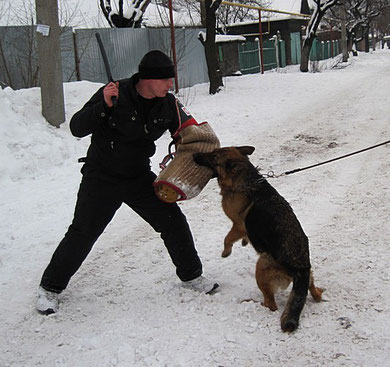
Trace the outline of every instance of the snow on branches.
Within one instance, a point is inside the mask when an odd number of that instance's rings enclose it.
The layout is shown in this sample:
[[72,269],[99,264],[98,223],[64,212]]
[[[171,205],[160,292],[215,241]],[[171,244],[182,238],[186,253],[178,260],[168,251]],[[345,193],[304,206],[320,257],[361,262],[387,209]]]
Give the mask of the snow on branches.
[[304,35],[304,40],[308,39],[314,36],[320,23],[322,18],[328,9],[340,3],[339,0],[312,0],[311,6],[313,10],[309,23],[307,27],[305,37]]
[[151,0],[100,0],[100,7],[104,15],[108,22],[111,27],[122,28],[136,28],[140,27],[142,21],[142,17],[145,11]]

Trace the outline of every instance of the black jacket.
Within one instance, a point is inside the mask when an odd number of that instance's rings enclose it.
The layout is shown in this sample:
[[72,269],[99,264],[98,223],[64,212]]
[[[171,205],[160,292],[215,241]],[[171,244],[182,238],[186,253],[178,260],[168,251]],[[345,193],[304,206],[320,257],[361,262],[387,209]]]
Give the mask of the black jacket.
[[[177,130],[179,123],[178,110],[176,106],[176,99],[170,92],[164,98],[158,98],[150,111],[142,112],[142,107],[139,96],[136,91],[135,85],[139,79],[137,73],[133,77],[119,81],[119,97],[115,108],[108,108],[104,101],[103,92],[104,87],[100,88],[84,106],[84,107],[73,116],[70,122],[70,128],[73,135],[77,137],[82,137],[92,134],[90,146],[87,153],[86,162],[82,170],[83,175],[112,179],[133,178],[145,174],[150,171],[150,157],[154,155],[156,149],[154,141],[161,137],[166,130],[170,131],[171,135]],[[180,114],[187,120],[190,116],[181,110],[183,106],[178,103]]]

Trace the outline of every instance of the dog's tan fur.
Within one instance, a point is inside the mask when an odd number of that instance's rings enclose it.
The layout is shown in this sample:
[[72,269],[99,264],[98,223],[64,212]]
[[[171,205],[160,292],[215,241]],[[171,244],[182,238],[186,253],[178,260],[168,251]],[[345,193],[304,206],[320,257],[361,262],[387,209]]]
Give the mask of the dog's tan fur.
[[[286,269],[275,261],[268,253],[262,253],[257,261],[255,274],[257,285],[263,294],[264,300],[263,305],[272,311],[276,311],[278,308],[275,301],[275,292],[279,289],[286,289],[292,281],[292,277],[288,275]],[[317,302],[321,301],[323,290],[315,286],[312,272],[311,271],[310,276],[309,290],[314,300]]]
[[[233,243],[241,239],[243,246],[247,244],[251,235],[247,233],[246,220],[248,214],[254,205],[262,206],[262,199],[270,207],[275,206],[275,212],[271,215],[276,216],[285,214],[289,217],[286,222],[275,220],[280,226],[286,226],[285,230],[292,233],[292,240],[283,242],[283,250],[289,259],[287,263],[299,272],[300,268],[310,269],[309,255],[305,245],[300,245],[301,241],[305,242],[306,237],[292,211],[283,209],[279,214],[277,205],[288,205],[276,191],[272,194],[281,198],[274,202],[266,194],[262,197],[261,181],[248,182],[249,175],[247,171],[255,170],[246,156],[253,153],[254,147],[231,147],[218,149],[212,153],[202,153],[194,155],[195,161],[214,170],[217,175],[222,197],[222,207],[225,213],[233,223],[232,227],[224,239],[224,248],[221,257],[228,257],[232,251]],[[264,305],[273,311],[277,310],[274,294],[279,288],[286,289],[294,278],[290,274],[297,274],[290,267],[290,271],[284,266],[276,261],[270,253],[262,249],[262,245],[252,243],[260,255],[256,267],[256,282],[264,297]],[[298,325],[299,312],[295,312],[295,321],[291,322],[290,305],[299,298],[306,297],[304,289],[298,297],[293,288],[280,322],[284,331],[293,331]],[[321,301],[323,289],[315,287],[311,270],[308,282],[308,288],[315,301]],[[252,227],[252,234],[260,230]],[[279,246],[278,241],[272,246]],[[260,179],[265,181],[261,176],[257,174]],[[253,201],[257,199],[257,204]],[[297,242],[293,242],[296,237]],[[252,176],[256,174],[252,172]]]

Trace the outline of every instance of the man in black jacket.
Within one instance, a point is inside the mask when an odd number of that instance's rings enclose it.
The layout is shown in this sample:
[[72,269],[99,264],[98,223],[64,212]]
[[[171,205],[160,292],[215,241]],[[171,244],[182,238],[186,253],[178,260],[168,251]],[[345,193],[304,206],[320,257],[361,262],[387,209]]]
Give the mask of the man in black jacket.
[[77,137],[82,137],[92,134],[90,146],[81,171],[83,176],[80,186],[73,220],[67,232],[55,251],[49,264],[43,274],[38,291],[37,310],[45,315],[58,311],[58,294],[62,292],[87,256],[95,242],[102,233],[122,203],[127,204],[146,221],[160,234],[175,266],[177,275],[187,287],[201,292],[210,293],[219,286],[202,276],[202,268],[187,221],[177,204],[170,204],[160,201],[156,195],[152,184],[156,177],[150,166],[150,157],[154,155],[156,148],[154,142],[168,129],[172,135],[178,129],[180,119],[183,123],[192,117],[169,91],[172,87],[172,79],[175,75],[173,63],[164,53],[154,50],[145,55],[139,64],[139,72],[130,78],[115,83],[111,82],[97,91],[81,110],[71,118],[70,127],[72,134]]

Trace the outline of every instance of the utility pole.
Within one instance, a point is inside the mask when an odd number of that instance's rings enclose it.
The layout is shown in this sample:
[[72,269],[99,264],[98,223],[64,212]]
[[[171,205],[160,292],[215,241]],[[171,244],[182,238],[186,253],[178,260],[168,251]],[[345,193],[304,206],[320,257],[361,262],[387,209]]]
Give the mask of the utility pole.
[[60,30],[58,16],[58,5],[57,0],[35,0],[36,4],[37,34],[38,53],[40,77],[41,96],[42,108],[42,114],[51,125],[58,127],[65,121],[64,94],[63,91],[62,66],[60,44]]
[[175,91],[176,95],[179,92],[178,79],[177,65],[176,50],[175,31],[173,19],[173,13],[172,0],[168,0],[169,10],[170,25],[171,41],[171,48],[173,59],[174,68],[175,74]]
[[346,16],[345,1],[343,5],[341,8],[342,15],[341,26],[342,47],[343,62],[347,62],[348,60],[348,48],[347,41],[346,22]]

